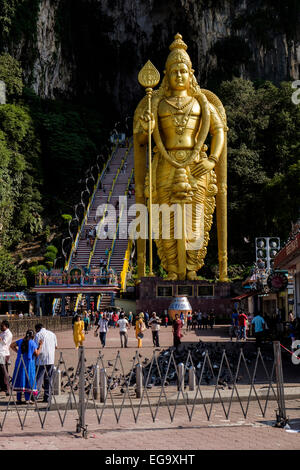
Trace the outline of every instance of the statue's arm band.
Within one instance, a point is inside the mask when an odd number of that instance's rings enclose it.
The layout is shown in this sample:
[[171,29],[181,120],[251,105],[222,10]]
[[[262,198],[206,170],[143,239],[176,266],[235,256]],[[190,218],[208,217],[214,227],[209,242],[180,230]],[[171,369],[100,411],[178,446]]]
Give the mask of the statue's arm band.
[[208,158],[208,160],[211,160],[215,162],[216,164],[218,161],[218,157],[212,154],[212,156],[211,154]]

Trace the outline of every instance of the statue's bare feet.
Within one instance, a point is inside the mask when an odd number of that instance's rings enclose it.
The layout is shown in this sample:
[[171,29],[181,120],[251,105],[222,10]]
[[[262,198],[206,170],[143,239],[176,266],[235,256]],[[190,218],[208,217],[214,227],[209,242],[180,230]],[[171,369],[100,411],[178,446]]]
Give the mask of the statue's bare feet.
[[190,280],[197,280],[198,278],[196,272],[197,271],[188,271],[187,274],[187,279]]
[[178,278],[178,277],[177,273],[173,272],[169,272],[167,277],[164,279],[169,280],[177,280]]

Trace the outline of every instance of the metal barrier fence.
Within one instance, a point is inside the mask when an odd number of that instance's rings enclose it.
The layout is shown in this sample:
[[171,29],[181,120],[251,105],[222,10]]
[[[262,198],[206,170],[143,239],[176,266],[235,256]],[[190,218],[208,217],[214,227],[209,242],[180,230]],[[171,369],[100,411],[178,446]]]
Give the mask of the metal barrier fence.
[[8,318],[9,326],[10,330],[15,338],[24,335],[28,329],[34,330],[35,325],[38,323],[42,323],[45,328],[50,330],[54,332],[67,330],[72,328],[72,317],[48,317],[45,316],[41,317],[35,317],[19,319],[12,319]]
[[[76,432],[82,433],[82,437],[87,437],[87,410],[95,415],[100,426],[104,411],[108,410],[118,423],[124,410],[130,410],[135,423],[139,420],[142,410],[147,409],[151,415],[151,420],[155,422],[160,408],[165,406],[172,423],[179,408],[185,410],[190,422],[201,410],[209,421],[215,406],[220,406],[226,419],[230,418],[233,403],[237,406],[242,418],[247,419],[250,402],[255,402],[262,417],[265,417],[270,400],[276,405],[276,425],[281,428],[287,424],[282,369],[280,342],[273,342],[274,356],[264,358],[259,348],[251,359],[245,357],[243,349],[234,355],[224,349],[213,355],[199,343],[201,360],[195,364],[190,350],[184,362],[180,360],[180,352],[172,348],[163,352],[155,350],[151,359],[142,361],[137,350],[130,368],[125,369],[119,351],[114,361],[106,361],[101,351],[95,364],[87,366],[84,347],[79,347],[77,368],[67,367],[62,351],[56,366],[50,369],[46,366],[37,367],[34,374],[28,370],[22,355],[14,372],[9,396],[0,398],[0,432],[4,429],[9,411],[16,411],[22,430],[29,418],[28,410],[34,410],[38,415],[41,426],[43,429],[48,412],[56,412],[61,426],[64,426],[68,412],[76,410],[77,419]],[[40,374],[49,382],[49,402],[41,402],[37,394],[41,387]],[[20,385],[17,378],[21,374],[26,378],[23,391],[27,391],[26,402],[20,407]]]

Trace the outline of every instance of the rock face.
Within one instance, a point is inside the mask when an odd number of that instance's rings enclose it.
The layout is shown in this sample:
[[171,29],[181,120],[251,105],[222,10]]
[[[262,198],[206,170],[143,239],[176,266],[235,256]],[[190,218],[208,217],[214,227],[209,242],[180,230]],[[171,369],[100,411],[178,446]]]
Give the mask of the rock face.
[[[52,98],[60,96],[86,100],[90,98],[102,106],[113,105],[123,119],[130,114],[143,94],[137,81],[137,73],[149,58],[162,73],[169,46],[177,32],[183,34],[200,85],[213,87],[222,80],[231,79],[233,75],[253,79],[267,79],[276,82],[299,78],[300,51],[299,12],[295,1],[294,11],[283,9],[285,2],[266,0],[219,0],[214,2],[199,0],[88,0],[41,0],[38,12],[34,64],[29,66],[27,61],[26,79],[40,96]],[[25,64],[26,50],[21,41],[13,46],[19,59]]]
[[38,52],[36,59],[33,66],[32,75],[32,87],[37,94],[43,97],[54,98],[57,93],[64,94],[69,94],[71,90],[72,63],[65,62],[62,57],[62,43],[58,40],[56,35],[55,26],[58,4],[49,0],[43,0],[40,4],[39,14],[37,20],[37,39],[36,44]]

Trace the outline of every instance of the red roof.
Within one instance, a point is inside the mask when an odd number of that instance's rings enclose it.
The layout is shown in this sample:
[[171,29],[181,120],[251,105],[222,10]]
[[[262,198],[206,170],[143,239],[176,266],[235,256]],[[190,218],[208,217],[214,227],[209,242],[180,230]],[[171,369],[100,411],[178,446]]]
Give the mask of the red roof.
[[247,292],[249,293],[240,294],[242,295],[232,298],[232,300],[240,300],[244,299],[248,297],[256,294],[256,292]]
[[281,249],[277,255],[274,260],[274,267],[275,269],[282,268],[288,269],[288,265],[292,263],[295,258],[300,255],[300,232],[299,232],[294,239],[289,242],[286,246]]

